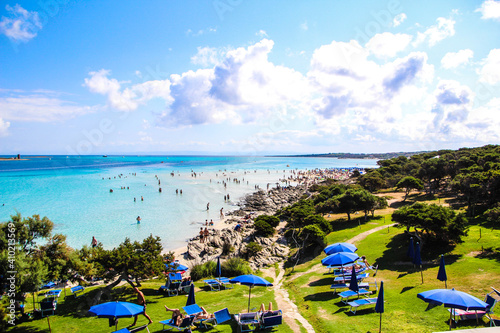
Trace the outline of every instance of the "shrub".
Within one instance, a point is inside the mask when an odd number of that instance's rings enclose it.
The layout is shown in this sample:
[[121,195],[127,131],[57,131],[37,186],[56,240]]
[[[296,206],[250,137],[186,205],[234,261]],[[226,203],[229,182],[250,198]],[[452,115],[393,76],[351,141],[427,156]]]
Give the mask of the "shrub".
[[196,264],[191,268],[190,272],[192,280],[195,281],[205,278],[209,277],[213,277],[215,274],[216,266],[216,262],[214,261],[210,261],[203,264]]
[[278,226],[280,222],[279,218],[275,216],[263,215],[259,215],[255,220],[255,222],[259,221],[263,221],[266,222],[274,228]]
[[222,273],[225,276],[230,276],[230,277],[242,275],[251,274],[252,270],[248,263],[248,262],[241,258],[237,257],[233,257],[221,263],[221,267]]
[[261,220],[262,221],[257,221],[254,223],[255,233],[256,236],[267,237],[274,235],[275,231],[275,230],[270,224],[266,222]]
[[304,219],[304,224],[307,225],[314,225],[314,224],[319,226],[321,230],[328,234],[332,231],[332,227],[330,223],[331,222],[326,221],[321,215],[310,215]]
[[222,249],[222,255],[227,255],[233,252],[234,252],[234,248],[227,240],[223,242]]
[[262,250],[262,246],[259,244],[255,242],[249,242],[246,246],[246,251],[247,257],[252,257]]
[[326,235],[321,229],[318,225],[314,224],[312,225],[308,225],[303,228],[299,235],[300,238],[305,242],[305,246],[314,245],[325,246],[325,242],[324,240],[326,236]]

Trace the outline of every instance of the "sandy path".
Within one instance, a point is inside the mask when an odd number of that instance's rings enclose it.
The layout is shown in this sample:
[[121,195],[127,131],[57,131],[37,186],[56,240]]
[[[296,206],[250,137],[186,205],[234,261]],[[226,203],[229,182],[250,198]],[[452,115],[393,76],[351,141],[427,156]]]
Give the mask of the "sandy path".
[[[301,332],[300,328],[296,321],[297,319],[307,332],[315,332],[312,326],[299,312],[297,306],[290,298],[287,290],[282,288],[283,278],[285,270],[281,262],[280,268],[280,272],[277,278],[276,277],[277,282],[274,287],[275,293],[275,299],[279,307],[283,312],[283,316],[285,321],[291,328],[294,332],[299,333]],[[348,240],[347,243],[354,244],[362,240],[371,234],[392,226],[397,223],[392,223],[392,224],[380,226],[364,232]],[[324,267],[320,264],[316,264],[307,272],[299,273],[295,274],[291,280],[293,280],[307,273],[310,273],[314,271],[318,271]]]

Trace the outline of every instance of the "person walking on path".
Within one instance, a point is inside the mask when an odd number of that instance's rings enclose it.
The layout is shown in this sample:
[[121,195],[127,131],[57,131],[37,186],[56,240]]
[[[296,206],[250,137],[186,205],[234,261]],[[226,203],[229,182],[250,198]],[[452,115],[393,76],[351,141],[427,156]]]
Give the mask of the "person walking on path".
[[[146,312],[146,301],[143,293],[136,287],[134,287],[134,290],[137,294],[137,301],[138,305],[144,306],[144,312],[142,313],[149,321],[148,325],[154,322],[152,320]],[[134,317],[134,321],[129,327],[135,326],[137,321],[138,315],[137,315],[135,316]]]

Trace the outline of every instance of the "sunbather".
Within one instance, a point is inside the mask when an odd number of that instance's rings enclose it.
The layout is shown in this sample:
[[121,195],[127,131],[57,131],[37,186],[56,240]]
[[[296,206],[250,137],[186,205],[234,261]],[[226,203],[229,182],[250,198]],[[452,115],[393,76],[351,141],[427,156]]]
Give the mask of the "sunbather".
[[200,308],[202,309],[202,313],[197,314],[196,319],[205,319],[214,318],[214,314],[211,314],[206,311],[204,307],[201,306]]
[[272,302],[269,302],[268,310],[266,312],[264,303],[261,304],[259,311],[261,313],[269,312],[273,312],[272,306]]
[[165,307],[166,311],[171,311],[172,313],[172,323],[178,326],[182,323],[183,318],[188,317],[187,315],[183,317],[183,316],[179,309],[172,309],[168,308],[165,304]]

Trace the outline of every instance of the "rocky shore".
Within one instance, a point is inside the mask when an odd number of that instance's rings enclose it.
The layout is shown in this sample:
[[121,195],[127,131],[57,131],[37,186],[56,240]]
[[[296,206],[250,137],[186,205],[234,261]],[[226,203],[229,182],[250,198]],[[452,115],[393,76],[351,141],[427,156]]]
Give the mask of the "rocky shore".
[[[220,228],[209,229],[210,235],[202,244],[200,236],[191,239],[187,245],[187,251],[181,253],[184,262],[188,264],[197,264],[215,260],[218,256],[231,257],[242,257],[248,259],[253,270],[282,261],[287,257],[289,250],[286,240],[283,236],[283,228],[286,222],[280,223],[277,233],[271,238],[255,236],[253,224],[256,217],[263,214],[272,215],[279,209],[298,201],[303,195],[308,193],[306,185],[293,186],[274,188],[268,191],[260,190],[245,197],[242,201],[238,210],[229,213]],[[247,258],[246,249],[249,242],[255,242],[263,248],[255,255]],[[242,227],[237,232],[235,228],[238,224]]]

